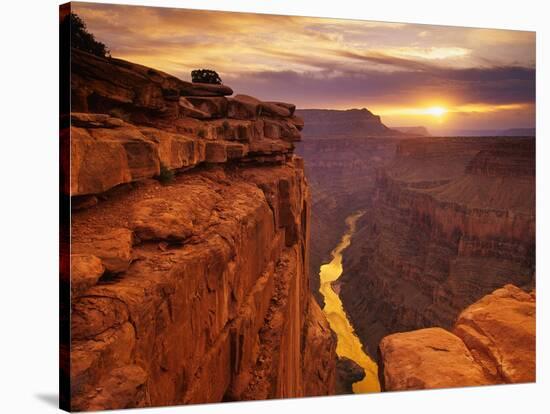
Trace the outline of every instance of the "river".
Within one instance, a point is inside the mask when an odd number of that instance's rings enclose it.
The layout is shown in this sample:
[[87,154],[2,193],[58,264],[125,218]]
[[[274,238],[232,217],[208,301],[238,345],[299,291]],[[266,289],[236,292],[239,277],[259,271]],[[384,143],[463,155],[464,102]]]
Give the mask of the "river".
[[340,298],[333,288],[331,284],[339,278],[343,272],[342,253],[351,243],[351,238],[356,228],[357,221],[365,212],[359,211],[346,218],[347,229],[340,242],[331,253],[332,257],[331,262],[320,267],[320,292],[324,298],[325,305],[323,309],[332,330],[337,334],[337,345],[336,352],[339,357],[346,357],[354,361],[365,370],[366,375],[364,379],[353,384],[353,393],[367,393],[380,392],[380,386],[378,378],[378,365],[364,351],[362,345],[353,328],[345,312]]

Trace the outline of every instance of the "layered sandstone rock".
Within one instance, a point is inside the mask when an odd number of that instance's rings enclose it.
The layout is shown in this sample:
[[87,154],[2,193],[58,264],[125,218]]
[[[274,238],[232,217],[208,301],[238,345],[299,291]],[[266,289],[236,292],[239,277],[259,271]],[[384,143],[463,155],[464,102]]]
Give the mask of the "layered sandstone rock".
[[452,333],[440,328],[430,328],[389,335],[380,342],[380,348],[384,386],[387,391],[472,386],[488,384],[529,382],[535,381],[536,345],[535,292],[528,293],[512,285],[506,285],[481,299],[463,311],[456,322]]
[[506,285],[483,298],[463,311],[459,316],[452,331],[462,339],[471,352],[474,358],[482,367],[487,376],[494,382],[515,383],[535,381],[536,367],[536,294],[534,290],[528,293],[512,285]]
[[399,143],[394,160],[378,172],[371,206],[359,222],[350,247],[345,251],[341,294],[345,308],[358,334],[373,355],[381,338],[391,333],[435,326],[451,329],[460,311],[483,296],[508,283],[530,290],[535,284],[535,143],[533,138],[485,138],[423,138],[403,140]]
[[[71,132],[71,183],[65,190],[79,208],[72,211],[72,288],[70,378],[73,410],[87,410],[333,394],[335,377],[335,341],[323,314],[311,297],[308,276],[310,198],[301,160],[292,153],[294,141],[300,138],[292,104],[259,102],[259,111],[235,108],[228,86],[190,84],[149,68],[116,59],[101,59],[74,50],[72,75],[74,97]],[[168,171],[176,172],[173,180],[164,185],[153,178]]]

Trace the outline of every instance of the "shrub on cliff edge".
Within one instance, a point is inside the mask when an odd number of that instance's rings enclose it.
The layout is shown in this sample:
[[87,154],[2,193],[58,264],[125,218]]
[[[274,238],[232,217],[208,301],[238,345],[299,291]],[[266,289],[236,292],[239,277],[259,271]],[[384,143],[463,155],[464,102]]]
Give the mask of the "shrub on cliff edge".
[[79,16],[74,13],[71,13],[65,17],[61,24],[62,28],[61,34],[67,36],[70,32],[70,37],[71,47],[102,57],[110,57],[110,52],[105,44],[95,39],[94,35],[88,31],[84,22]]
[[174,171],[169,169],[161,162],[160,167],[160,173],[158,177],[157,178],[160,183],[164,185],[170,184],[170,183],[174,181],[175,175]]
[[205,69],[199,69],[191,71],[192,82],[197,83],[219,84],[223,83],[218,73],[213,70]]

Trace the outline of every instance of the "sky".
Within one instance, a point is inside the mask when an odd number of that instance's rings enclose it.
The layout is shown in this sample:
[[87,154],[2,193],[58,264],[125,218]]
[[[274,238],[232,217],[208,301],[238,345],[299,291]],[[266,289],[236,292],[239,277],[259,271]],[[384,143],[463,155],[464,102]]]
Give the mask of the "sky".
[[533,32],[289,16],[221,12],[167,8],[81,3],[73,3],[73,11],[81,17],[95,37],[107,45],[113,56],[156,68],[185,80],[190,80],[190,70],[201,68],[216,69],[225,84],[231,86],[236,93],[247,94],[265,100],[293,102],[299,108],[347,109],[364,107],[381,116],[387,126],[425,126],[433,133],[455,130],[524,128],[535,127],[535,36]]

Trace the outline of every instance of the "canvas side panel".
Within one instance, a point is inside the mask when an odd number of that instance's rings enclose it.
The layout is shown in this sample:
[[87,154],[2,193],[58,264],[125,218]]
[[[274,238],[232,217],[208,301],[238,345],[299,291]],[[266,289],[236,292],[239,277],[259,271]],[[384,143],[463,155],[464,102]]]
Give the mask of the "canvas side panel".
[[67,411],[71,411],[70,390],[70,285],[70,198],[69,193],[70,181],[70,33],[68,17],[71,11],[71,4],[67,3],[59,6],[59,33],[59,65],[60,69],[59,78],[59,183],[59,314],[60,321],[59,338],[59,404],[60,408]]

